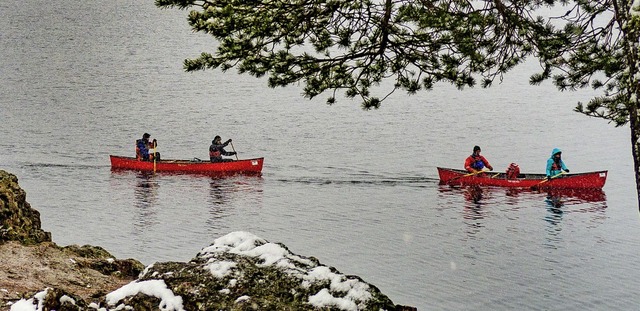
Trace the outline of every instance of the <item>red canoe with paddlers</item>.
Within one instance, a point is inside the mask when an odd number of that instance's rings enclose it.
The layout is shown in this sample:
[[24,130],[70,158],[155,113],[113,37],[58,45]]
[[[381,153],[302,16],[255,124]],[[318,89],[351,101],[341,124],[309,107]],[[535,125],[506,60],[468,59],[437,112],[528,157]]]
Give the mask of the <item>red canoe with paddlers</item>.
[[604,186],[607,176],[607,171],[600,171],[581,173],[562,173],[547,179],[545,174],[538,174],[522,173],[512,178],[508,178],[507,173],[496,173],[484,171],[485,172],[470,173],[465,170],[439,167],[437,168],[440,180],[440,184],[457,185],[465,186],[470,185],[520,188],[543,189],[600,189]]
[[200,174],[221,175],[233,175],[237,174],[248,175],[260,175],[263,167],[263,158],[256,158],[213,163],[208,161],[202,161],[195,158],[192,160],[179,160],[163,159],[155,161],[145,161],[139,160],[134,157],[130,157],[110,155],[111,166],[112,170],[133,170],[155,172],[192,173]]

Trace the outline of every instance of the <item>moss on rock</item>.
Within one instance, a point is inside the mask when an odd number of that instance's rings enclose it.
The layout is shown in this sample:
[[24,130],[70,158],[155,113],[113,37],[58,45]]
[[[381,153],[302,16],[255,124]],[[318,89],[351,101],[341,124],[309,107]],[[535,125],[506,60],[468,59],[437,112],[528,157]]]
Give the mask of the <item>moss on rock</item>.
[[133,259],[117,259],[102,247],[87,245],[82,246],[74,245],[69,245],[71,246],[62,247],[61,250],[66,253],[77,258],[75,259],[79,267],[86,267],[100,272],[106,275],[113,275],[121,277],[136,277],[144,270],[145,266],[137,260]]
[[0,242],[11,241],[18,241],[25,245],[29,245],[51,241],[51,233],[41,229],[40,213],[36,210],[32,208],[26,200],[26,193],[18,184],[18,178],[14,175],[0,169]]
[[[392,301],[375,287],[356,276],[341,275],[335,268],[321,265],[316,258],[292,254],[284,245],[277,243],[269,243],[247,233],[248,238],[256,243],[245,252],[215,243],[204,250],[188,263],[178,262],[156,263],[148,267],[138,281],[162,280],[173,294],[182,298],[182,304],[185,310],[348,310],[397,310]],[[127,298],[123,303],[131,307],[134,302]],[[281,258],[274,261],[269,258],[274,256],[271,251]],[[248,248],[244,240],[242,247]],[[259,254],[264,250],[268,254]],[[263,245],[263,250],[257,250]]]
[[42,306],[42,310],[74,311],[86,310],[88,306],[84,300],[77,296],[73,294],[57,288],[48,288],[44,297]]

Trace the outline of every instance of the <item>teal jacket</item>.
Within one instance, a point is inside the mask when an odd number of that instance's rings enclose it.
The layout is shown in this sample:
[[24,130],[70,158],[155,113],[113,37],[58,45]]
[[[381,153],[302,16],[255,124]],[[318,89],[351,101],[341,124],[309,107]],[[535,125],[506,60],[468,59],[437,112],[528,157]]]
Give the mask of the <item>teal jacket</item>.
[[561,173],[563,171],[568,171],[568,170],[561,158],[558,164],[554,163],[555,162],[554,158],[554,154],[561,153],[561,150],[558,148],[554,148],[549,159],[547,161],[546,170],[546,174],[548,177],[552,177],[557,175]]

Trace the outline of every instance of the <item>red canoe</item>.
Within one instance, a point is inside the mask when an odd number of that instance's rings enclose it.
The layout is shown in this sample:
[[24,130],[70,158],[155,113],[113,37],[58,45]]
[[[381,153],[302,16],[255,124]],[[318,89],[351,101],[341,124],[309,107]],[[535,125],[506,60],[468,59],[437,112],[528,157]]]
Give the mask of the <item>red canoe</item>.
[[[263,158],[257,158],[253,159],[247,159],[228,162],[224,162],[212,163],[208,161],[201,161],[197,159],[191,160],[178,160],[164,159],[155,162],[155,171],[160,172],[193,173],[219,175],[232,175],[236,174],[253,175],[260,175],[263,165]],[[154,161],[140,161],[133,157],[115,156],[110,154],[111,166],[112,170],[125,170],[154,171]]]
[[607,171],[601,171],[571,174],[564,174],[558,177],[545,182],[546,174],[532,174],[526,173],[518,175],[518,178],[508,179],[505,173],[499,173],[489,172],[468,176],[470,175],[466,170],[437,167],[440,180],[440,184],[459,185],[472,185],[521,188],[552,189],[601,189],[605,184],[607,175]]

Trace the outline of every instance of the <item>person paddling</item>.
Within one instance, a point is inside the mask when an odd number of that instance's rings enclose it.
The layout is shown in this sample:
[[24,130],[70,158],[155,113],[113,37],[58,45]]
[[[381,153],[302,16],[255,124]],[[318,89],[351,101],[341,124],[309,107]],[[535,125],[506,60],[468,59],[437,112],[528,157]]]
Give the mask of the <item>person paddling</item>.
[[209,149],[210,161],[215,163],[216,162],[229,162],[234,160],[232,159],[222,158],[222,156],[231,156],[236,155],[236,152],[228,152],[223,149],[233,141],[230,139],[223,143],[221,141],[221,137],[216,135]]
[[551,154],[551,157],[547,160],[546,171],[546,176],[547,180],[557,176],[563,173],[569,173],[569,170],[561,158],[562,151],[558,148],[554,148]]
[[493,170],[493,168],[490,164],[486,158],[480,155],[481,149],[479,146],[474,146],[473,152],[465,161],[464,167],[468,172],[473,173],[477,173],[481,171],[486,167],[490,170]]
[[157,152],[150,154],[149,151],[150,149],[154,149],[155,146],[157,146],[157,139],[152,139],[154,140],[149,142],[150,134],[144,133],[141,139],[136,140],[136,159],[144,161],[153,161],[155,157],[155,159],[160,161],[160,154]]

